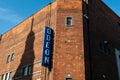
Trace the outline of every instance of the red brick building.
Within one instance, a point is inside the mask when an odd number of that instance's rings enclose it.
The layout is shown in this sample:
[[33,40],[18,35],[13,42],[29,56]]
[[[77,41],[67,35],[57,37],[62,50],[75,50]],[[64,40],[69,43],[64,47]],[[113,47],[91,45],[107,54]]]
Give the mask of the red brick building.
[[[120,42],[120,18],[100,0],[88,0],[90,1],[84,0],[56,0],[52,3],[51,3],[24,21],[1,36],[0,37],[0,79],[3,80],[119,80],[120,78],[120,46],[119,48]],[[52,29],[54,34],[53,40],[52,51],[51,65],[52,65],[50,69],[47,67],[40,65],[44,61],[42,60],[43,54],[43,45],[45,34],[44,30],[45,26],[46,26]],[[46,46],[49,48],[49,42]],[[46,62],[48,62],[48,58],[47,57]]]

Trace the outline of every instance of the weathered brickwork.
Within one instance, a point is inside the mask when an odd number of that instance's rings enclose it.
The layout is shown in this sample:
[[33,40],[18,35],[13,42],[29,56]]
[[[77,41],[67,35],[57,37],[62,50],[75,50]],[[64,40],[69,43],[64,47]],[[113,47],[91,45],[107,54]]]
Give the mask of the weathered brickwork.
[[[8,76],[10,73],[10,77],[14,79],[15,80],[67,80],[67,78],[71,80],[118,80],[118,74],[117,70],[116,59],[114,51],[115,47],[116,48],[120,50],[119,44],[120,46],[120,38],[119,29],[120,25],[117,23],[120,22],[120,18],[111,11],[102,1],[96,0],[55,0],[54,2],[48,5],[24,21],[19,24],[18,25],[1,36],[0,37],[0,80],[3,76],[3,80],[7,80],[4,75]],[[44,32],[44,27],[47,26],[53,29],[54,33],[53,55],[52,58],[52,68],[50,72],[46,67],[41,66],[42,48],[43,44]],[[106,43],[107,42],[110,52],[111,53],[106,54],[103,52],[101,50],[100,44],[105,42]],[[66,18],[71,16],[72,20],[72,25],[66,25]],[[23,76],[23,70],[27,67],[30,72],[28,71],[29,75],[25,76],[24,74]],[[9,61],[7,59],[9,55],[11,56],[14,52],[13,60]]]
[[[61,4],[58,4],[57,17],[56,32],[55,51],[54,58],[53,71],[54,69],[53,76],[54,74],[53,79],[56,80],[63,80],[67,77],[71,77],[75,80],[84,80],[85,78],[84,59],[84,48],[83,31],[83,27],[82,10],[82,1],[78,0],[72,0],[74,1],[67,0]],[[71,26],[66,26],[65,22],[65,18],[70,16],[71,17],[73,17],[73,25]],[[78,17],[79,15],[79,19]],[[71,76],[68,76],[69,75]]]

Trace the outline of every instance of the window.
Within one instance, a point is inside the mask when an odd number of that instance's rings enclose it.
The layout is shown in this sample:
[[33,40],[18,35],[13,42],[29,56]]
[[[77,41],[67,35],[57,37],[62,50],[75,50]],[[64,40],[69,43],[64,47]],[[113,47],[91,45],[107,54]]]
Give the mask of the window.
[[7,63],[8,63],[14,59],[14,53],[13,53],[9,55],[8,55],[7,59]]
[[11,56],[9,54],[7,58],[7,63],[9,63],[11,58]]
[[110,49],[107,41],[102,42],[104,43],[100,43],[99,50],[100,48],[100,51],[106,54],[110,54]]
[[12,53],[11,56],[11,60],[15,59],[14,58],[14,53]]
[[31,65],[29,66],[28,67],[29,71],[28,69],[28,74],[30,75],[32,71],[31,72],[32,68]]
[[119,26],[120,26],[120,22],[117,22]]
[[10,80],[10,72],[8,73],[3,74],[1,80]]
[[73,24],[73,22],[72,17],[66,17],[66,25],[68,26],[72,26]]
[[31,74],[31,65],[24,67],[23,70],[23,76],[26,76]]
[[119,80],[120,80],[120,50],[119,50],[115,48],[116,61],[117,65],[118,72]]
[[66,78],[66,80],[74,80],[71,78]]
[[23,75],[26,76],[27,76],[28,72],[27,74],[28,70],[28,67],[24,67],[23,70]]
[[5,80],[6,74],[3,74],[2,76],[2,80]]
[[5,80],[5,74],[2,74],[1,80]]
[[6,73],[5,80],[7,80],[8,73]]

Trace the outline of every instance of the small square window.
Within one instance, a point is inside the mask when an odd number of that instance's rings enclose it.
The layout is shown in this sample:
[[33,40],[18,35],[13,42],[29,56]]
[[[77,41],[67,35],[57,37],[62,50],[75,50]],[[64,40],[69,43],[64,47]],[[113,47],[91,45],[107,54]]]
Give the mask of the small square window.
[[73,24],[73,22],[72,17],[66,17],[66,25],[68,26],[72,26]]

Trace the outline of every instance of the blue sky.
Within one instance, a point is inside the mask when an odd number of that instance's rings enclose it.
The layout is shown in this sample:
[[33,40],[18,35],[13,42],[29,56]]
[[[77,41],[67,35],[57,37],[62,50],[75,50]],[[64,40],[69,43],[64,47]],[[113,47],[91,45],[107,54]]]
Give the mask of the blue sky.
[[36,12],[47,4],[53,1],[54,0],[0,0],[0,34],[3,34],[9,30],[14,27],[21,22]]
[[[0,0],[0,34],[3,34],[9,30],[13,27],[14,27],[21,22],[36,12],[47,4],[53,1],[54,0]],[[102,0],[108,5],[110,5],[108,6],[112,9],[120,16],[120,0]]]
[[108,5],[119,17],[120,15],[120,0],[101,0]]

